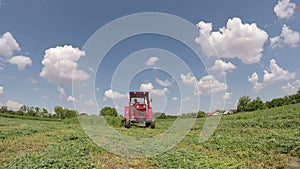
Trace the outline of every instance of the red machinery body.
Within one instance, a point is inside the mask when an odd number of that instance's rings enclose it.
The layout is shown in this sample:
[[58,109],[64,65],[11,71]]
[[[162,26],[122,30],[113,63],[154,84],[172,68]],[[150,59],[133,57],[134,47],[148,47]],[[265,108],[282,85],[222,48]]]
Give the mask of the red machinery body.
[[125,127],[128,128],[129,128],[131,123],[139,123],[144,122],[146,126],[147,127],[151,126],[151,128],[154,128],[154,122],[152,108],[150,104],[149,93],[150,92],[146,92],[139,91],[135,92],[130,92],[129,95],[129,105],[124,108]]

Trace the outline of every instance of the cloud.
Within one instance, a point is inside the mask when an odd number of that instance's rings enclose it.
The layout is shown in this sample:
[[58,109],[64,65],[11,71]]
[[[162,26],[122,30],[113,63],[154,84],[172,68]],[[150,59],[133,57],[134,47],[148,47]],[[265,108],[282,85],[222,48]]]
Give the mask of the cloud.
[[153,56],[154,57],[150,57],[146,62],[146,65],[149,66],[151,66],[155,64],[159,59],[157,57]]
[[154,89],[154,88],[151,82],[147,83],[144,83],[140,85],[140,91],[147,91],[151,93],[149,94],[158,95],[156,96],[161,96],[167,93],[169,93],[169,92],[168,88],[158,89]]
[[292,85],[289,81],[285,86],[281,87],[281,88],[285,93],[291,95],[289,94],[293,94],[297,93],[298,89],[299,91],[300,84],[300,80],[297,80],[292,83]]
[[86,81],[89,77],[89,76],[85,71],[77,69],[77,61],[81,58],[79,57],[85,56],[85,52],[71,46],[64,45],[66,46],[58,46],[54,48],[50,48],[45,51],[44,59],[43,59],[42,63],[44,66],[41,72],[40,71],[40,76],[42,77],[49,82],[54,84],[63,85],[71,85],[73,80],[77,82]]
[[216,79],[215,78],[215,77],[211,75],[208,75],[201,78],[198,83],[198,88],[200,93],[199,94],[203,93],[207,93],[209,94],[227,90],[228,87],[227,84],[220,82]]
[[202,21],[197,24],[198,29],[199,27],[200,35],[195,40],[201,47],[204,53],[209,57],[213,56],[217,56],[216,50],[221,58],[236,58],[240,59],[243,63],[250,64],[259,62],[262,56],[263,48],[264,44],[268,38],[268,34],[263,30],[257,27],[256,23],[248,24],[243,24],[240,18],[229,19],[226,26],[219,29],[220,31],[212,32],[212,23],[206,23]]
[[188,101],[192,98],[188,97],[186,97],[182,99],[182,102]]
[[291,2],[289,1],[291,0],[279,0],[275,7],[274,6],[274,11],[279,19],[289,19],[294,13],[295,7],[296,9],[296,4]]
[[177,101],[179,99],[176,97],[172,97],[173,102],[174,101]]
[[280,88],[284,91],[284,92],[288,94],[292,94],[296,92],[294,91],[297,91],[296,87],[288,82],[287,85],[286,85]]
[[223,99],[230,100],[232,95],[232,93],[228,92],[227,92],[223,95]]
[[32,62],[32,61],[29,57],[20,55],[21,56],[15,56],[9,59],[8,62],[12,64],[17,65],[18,69],[20,70],[24,70],[27,65],[30,66],[31,66]]
[[224,91],[228,88],[227,84],[220,82],[213,76],[211,75],[209,75],[202,77],[198,82],[196,78],[189,73],[185,74],[187,75],[181,74],[180,77],[183,83],[193,86],[194,86],[195,90],[194,94],[198,95],[199,94],[207,94],[216,93],[220,91]]
[[140,91],[150,91],[154,89],[153,85],[151,84],[153,83],[148,82],[150,83],[144,83],[140,85]]
[[193,76],[189,71],[186,75],[182,74],[181,73],[180,77],[183,83],[190,85],[196,86],[198,82],[197,78]]
[[104,95],[106,98],[113,99],[119,99],[127,97],[126,96],[126,94],[122,94],[114,91],[111,90],[113,89],[108,89],[110,90],[106,90],[104,93]]
[[19,46],[19,45],[10,32],[7,32],[3,34],[1,38],[0,36],[0,55],[4,56],[5,57],[9,57],[7,58],[11,57],[14,51],[19,51],[21,50]]
[[225,75],[227,73],[225,72],[230,72],[234,69],[236,69],[236,66],[230,62],[226,63],[226,62],[221,60],[217,60],[213,63],[215,64],[209,69],[215,71],[219,71],[224,72]]
[[71,102],[75,101],[75,98],[72,96],[68,96],[67,99],[67,101],[71,101]]
[[266,70],[264,70],[264,78],[263,76],[264,82],[268,83],[272,83],[276,81],[285,80],[289,80],[294,78],[295,77],[295,73],[291,73],[286,70],[285,70],[277,65],[275,60],[274,59],[270,60],[270,72],[269,72]]
[[283,47],[281,46],[285,45],[289,46],[293,48],[293,47],[297,47],[299,42],[300,42],[300,33],[296,31],[291,30],[288,26],[284,24],[282,28],[281,34],[278,36],[277,36],[270,38],[270,47],[273,49],[279,47]]
[[254,72],[249,78],[248,76],[248,80],[252,85],[253,91],[256,92],[261,89],[263,88],[263,84],[258,82],[258,76],[256,72]]
[[161,86],[167,87],[172,85],[172,84],[168,79],[162,80],[161,80],[157,78],[154,80]]
[[153,95],[161,96],[167,94],[165,93],[169,93],[169,92],[168,88],[165,88],[161,89],[154,89],[149,92]]
[[91,99],[86,101],[85,100],[85,104],[89,106],[91,106],[95,104],[93,100]]
[[16,111],[20,109],[22,105],[22,104],[19,103],[15,101],[8,100],[6,104],[7,108],[10,110]]
[[295,81],[294,80],[293,85],[294,85],[299,88],[300,86],[300,79]]
[[4,87],[2,86],[0,86],[0,96],[4,94]]
[[66,95],[65,91],[62,87],[58,86],[57,89],[58,89],[60,96],[59,94],[60,99],[62,99],[66,97]]

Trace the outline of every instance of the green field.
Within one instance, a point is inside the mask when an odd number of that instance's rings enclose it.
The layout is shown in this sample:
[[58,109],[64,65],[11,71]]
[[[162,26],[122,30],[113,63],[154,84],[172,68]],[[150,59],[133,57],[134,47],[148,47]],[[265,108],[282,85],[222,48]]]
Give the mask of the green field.
[[[180,143],[170,150],[160,155],[149,158],[135,159],[121,157],[110,153],[97,146],[84,132],[79,124],[68,124],[64,122],[50,121],[44,121],[24,119],[0,117],[0,168],[148,168],[260,168],[300,168],[300,104],[295,104],[276,108],[244,113],[223,116],[219,125],[213,136],[203,143],[198,143],[199,137],[205,118],[198,119],[189,133]],[[173,120],[158,120],[156,124],[156,129],[134,127],[127,129],[122,127],[117,129],[120,133],[134,137],[151,137],[166,130],[172,124]]]

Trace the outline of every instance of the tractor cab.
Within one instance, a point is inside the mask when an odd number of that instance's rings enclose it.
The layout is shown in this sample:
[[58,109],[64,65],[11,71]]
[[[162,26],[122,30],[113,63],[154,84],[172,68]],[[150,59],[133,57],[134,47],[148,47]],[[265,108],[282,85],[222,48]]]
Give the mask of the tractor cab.
[[125,127],[128,128],[129,128],[132,123],[145,123],[146,128],[147,127],[151,126],[151,128],[155,128],[154,120],[153,117],[152,108],[150,105],[151,99],[149,99],[149,92],[145,92],[140,91],[136,92],[130,92],[129,95],[129,102],[128,106],[125,106],[124,110],[125,110],[124,114],[125,122]]

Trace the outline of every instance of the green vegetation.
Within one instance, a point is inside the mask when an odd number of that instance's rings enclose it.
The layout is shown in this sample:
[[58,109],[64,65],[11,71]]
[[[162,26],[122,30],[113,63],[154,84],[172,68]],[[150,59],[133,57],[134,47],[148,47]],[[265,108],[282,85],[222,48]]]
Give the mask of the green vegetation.
[[100,110],[100,115],[105,116],[110,116],[114,117],[118,116],[118,114],[115,108],[107,107],[105,107]]
[[197,118],[202,118],[206,116],[205,112],[201,111],[200,110],[197,114]]
[[[170,150],[160,155],[149,158],[133,159],[116,156],[98,147],[85,133],[81,128],[79,124],[73,123],[71,119],[64,119],[68,121],[44,121],[27,119],[0,117],[0,168],[293,168],[299,168],[300,164],[300,104],[293,104],[280,107],[230,115],[223,116],[213,136],[203,143],[198,143],[200,133],[206,118],[198,118],[192,129],[184,139],[177,145]],[[109,117],[104,117],[116,130],[122,134],[138,138],[143,137],[152,137],[164,131],[173,124],[174,119],[158,119],[156,122],[156,129],[141,128],[136,125],[129,129],[113,124],[114,118],[123,119],[120,117]]]
[[20,110],[16,111],[8,110],[6,106],[2,106],[0,109],[0,116],[4,117],[17,118],[27,119],[38,120],[53,120],[72,119],[77,118],[78,114],[78,112],[74,110],[66,109],[68,108],[63,108],[59,106],[56,106],[54,109],[55,114],[50,114],[47,109],[43,108],[35,107],[23,105],[24,106],[21,106]]
[[248,96],[243,96],[239,99],[237,107],[237,111],[240,112],[252,111],[265,109],[267,108],[280,107],[280,106],[293,104],[300,103],[300,87],[296,94],[289,95],[282,98],[275,98],[270,101],[266,101],[265,104],[258,96],[256,99],[250,100],[252,99]]

